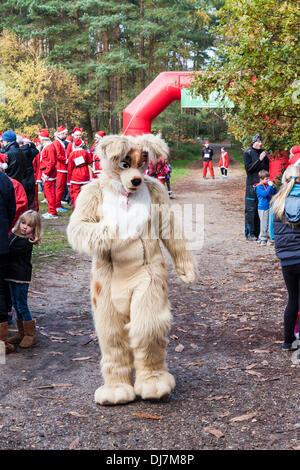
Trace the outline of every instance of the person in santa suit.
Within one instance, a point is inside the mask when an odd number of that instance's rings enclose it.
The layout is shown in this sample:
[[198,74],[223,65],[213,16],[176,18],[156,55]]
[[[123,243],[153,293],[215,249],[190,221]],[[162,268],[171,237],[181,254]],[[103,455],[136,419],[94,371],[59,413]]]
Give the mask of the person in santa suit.
[[63,126],[59,126],[55,134],[55,140],[53,141],[53,145],[55,149],[57,162],[56,167],[57,172],[56,183],[56,206],[57,212],[64,212],[69,210],[61,205],[62,198],[66,188],[67,178],[67,155],[65,143],[68,134],[68,130]]
[[91,149],[91,152],[93,156],[92,173],[92,177],[93,179],[97,178],[100,173],[102,172],[101,163],[101,158],[97,155],[94,152],[96,147],[99,142],[106,134],[104,131],[101,130],[95,133],[95,140],[93,145]]
[[[67,157],[69,158],[70,155],[74,148],[74,142],[76,138],[82,139],[82,133],[83,129],[75,126],[72,132],[72,142],[69,143],[67,147]],[[85,142],[83,142],[82,148],[85,150],[89,151],[89,147],[87,146]]]
[[39,178],[44,184],[44,194],[48,204],[48,212],[41,216],[46,219],[50,219],[57,218],[56,201],[55,183],[57,174],[56,165],[56,152],[52,142],[51,142],[47,128],[39,131],[39,138],[41,142],[42,148],[40,152],[40,159]]
[[160,181],[164,186],[165,182],[165,178],[169,170],[168,166],[166,162],[163,158],[160,157],[155,165],[154,166],[151,160],[149,162],[148,171],[148,175],[154,177]]
[[211,175],[211,178],[214,179],[213,160],[212,161],[213,154],[213,150],[210,146],[210,143],[207,141],[206,140],[204,148],[202,149],[203,167],[203,177],[205,180],[207,172],[207,169],[208,167]]
[[229,156],[224,147],[222,147],[221,150],[219,165],[219,166],[221,173],[222,178],[225,179],[227,178],[228,167],[229,165]]
[[90,182],[90,174],[88,166],[92,163],[92,154],[88,150],[84,149],[84,144],[81,138],[76,138],[73,142],[73,149],[69,157],[68,162],[68,166],[67,183],[69,187],[72,204],[75,210],[76,200],[81,190],[82,186]]

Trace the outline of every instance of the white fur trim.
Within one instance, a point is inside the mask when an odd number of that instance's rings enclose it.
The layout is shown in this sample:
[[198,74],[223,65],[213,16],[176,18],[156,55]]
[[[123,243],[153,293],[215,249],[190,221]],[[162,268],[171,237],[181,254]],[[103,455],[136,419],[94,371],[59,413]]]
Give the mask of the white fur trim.
[[[146,224],[150,217],[151,198],[147,187],[144,183],[136,193],[131,194],[127,197],[119,191],[117,193],[106,188],[103,189],[103,209],[104,221],[115,233],[118,228],[118,236],[123,239],[134,238],[139,238],[144,230]],[[109,181],[113,184],[114,188],[123,188],[122,184],[117,181]]]

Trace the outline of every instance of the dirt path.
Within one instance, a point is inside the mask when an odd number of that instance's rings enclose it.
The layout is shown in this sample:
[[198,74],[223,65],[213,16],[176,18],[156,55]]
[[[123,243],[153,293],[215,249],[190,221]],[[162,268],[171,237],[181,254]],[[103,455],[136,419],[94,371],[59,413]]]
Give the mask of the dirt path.
[[[158,403],[139,401],[124,406],[112,407],[98,407],[93,402],[94,391],[101,383],[99,368],[100,354],[94,331],[90,310],[89,289],[90,260],[72,253],[59,261],[46,264],[35,275],[31,285],[30,304],[38,325],[38,345],[32,350],[20,351],[8,356],[6,365],[0,366],[0,449],[8,449],[101,449],[111,450],[144,449],[284,449],[296,447],[300,444],[298,409],[299,368],[292,363],[291,354],[281,352],[283,310],[287,297],[279,266],[272,246],[262,247],[243,239],[244,175],[239,163],[231,163],[228,181],[222,181],[218,173],[216,180],[202,180],[200,166],[196,161],[191,175],[177,184],[174,192],[178,203],[203,203],[205,212],[205,239],[203,248],[197,252],[200,275],[199,281],[191,287],[183,285],[169,264],[169,289],[174,319],[169,337],[168,356],[169,370],[176,376],[176,389],[172,395]],[[140,413],[147,413],[160,419],[145,419]],[[180,344],[185,347],[181,353],[174,349]]]

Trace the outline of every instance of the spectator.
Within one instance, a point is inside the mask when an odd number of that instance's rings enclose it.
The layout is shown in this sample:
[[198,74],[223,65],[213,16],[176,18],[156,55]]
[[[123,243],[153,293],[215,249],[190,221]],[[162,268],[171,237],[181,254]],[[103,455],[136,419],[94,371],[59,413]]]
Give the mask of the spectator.
[[17,141],[20,145],[20,149],[24,154],[26,158],[27,164],[26,171],[26,175],[22,183],[26,193],[28,201],[28,208],[34,210],[35,210],[35,183],[34,168],[33,164],[34,158],[38,155],[39,151],[29,137],[23,135],[21,136],[17,136]]
[[12,225],[15,216],[16,206],[15,195],[13,185],[9,178],[4,172],[0,172],[0,340],[5,343],[6,353],[14,352],[14,346],[9,344],[7,341],[8,327],[8,323],[9,297],[7,289],[7,284],[5,281],[5,277],[8,263],[9,251],[9,246],[8,235]]
[[172,170],[172,166],[167,162],[166,164],[167,168],[167,172],[165,176],[165,180],[168,190],[168,194],[170,199],[173,199],[173,195],[172,192],[170,182]]
[[294,331],[298,313],[300,306],[299,300],[300,288],[300,167],[296,166],[289,166],[283,176],[284,183],[278,193],[272,200],[272,207],[274,218],[274,224],[275,246],[276,254],[280,261],[284,278],[288,292],[288,302],[284,314],[284,341],[281,347],[285,350],[297,349],[293,344],[295,337]]
[[30,210],[22,214],[15,225],[9,238],[9,255],[8,266],[6,276],[9,286],[12,302],[17,315],[17,320],[18,334],[8,339],[8,343],[19,346],[23,348],[28,348],[34,345],[36,341],[35,336],[35,321],[32,316],[28,306],[28,291],[32,273],[32,266],[31,261],[33,245],[40,243],[41,235],[41,217],[36,211]]
[[210,146],[209,142],[207,141],[206,140],[204,148],[202,149],[203,167],[203,178],[206,178],[207,168],[208,166],[212,179],[214,179],[213,160],[212,162],[213,153],[213,150]]
[[245,207],[245,237],[249,240],[257,240],[260,230],[260,225],[258,211],[258,201],[254,185],[260,182],[258,174],[260,170],[264,170],[269,171],[269,160],[267,156],[267,152],[262,149],[262,138],[259,134],[253,135],[251,146],[245,151],[243,156],[247,177],[246,184]]
[[22,153],[16,140],[17,138],[16,134],[11,130],[7,130],[2,134],[3,147],[1,150],[1,154],[6,154],[6,161],[7,165],[6,174],[10,177],[22,183],[26,176],[27,162],[25,155]]
[[275,186],[272,181],[269,181],[270,175],[266,170],[261,170],[259,173],[260,182],[256,185],[254,185],[256,193],[258,200],[258,212],[260,220],[260,231],[258,239],[258,243],[262,245],[267,245],[268,243],[269,214],[270,210],[270,202],[271,198],[276,192]]

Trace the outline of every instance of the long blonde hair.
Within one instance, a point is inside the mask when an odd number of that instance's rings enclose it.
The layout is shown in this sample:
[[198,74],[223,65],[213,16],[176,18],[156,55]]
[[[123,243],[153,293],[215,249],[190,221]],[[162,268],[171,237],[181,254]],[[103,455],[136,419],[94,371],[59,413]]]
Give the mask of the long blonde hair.
[[272,210],[275,215],[288,224],[284,217],[285,205],[286,200],[294,186],[294,184],[300,184],[300,167],[291,165],[287,168],[282,177],[282,185],[279,191],[272,199]]
[[41,217],[39,213],[33,210],[29,210],[20,215],[13,229],[12,230],[16,235],[23,236],[20,230],[20,226],[21,222],[24,222],[31,226],[33,230],[33,238],[32,243],[38,246],[41,240],[42,232],[42,228]]

